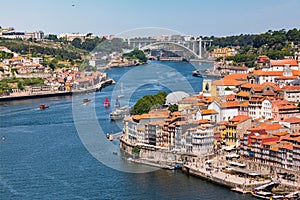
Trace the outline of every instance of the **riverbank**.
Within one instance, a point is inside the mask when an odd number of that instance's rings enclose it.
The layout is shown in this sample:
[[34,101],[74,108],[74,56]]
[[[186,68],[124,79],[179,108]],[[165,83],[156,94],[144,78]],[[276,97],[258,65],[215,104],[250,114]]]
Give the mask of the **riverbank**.
[[27,99],[42,98],[58,96],[63,96],[74,95],[84,93],[88,93],[97,91],[101,91],[101,89],[105,87],[114,83],[115,82],[111,79],[107,79],[107,80],[101,82],[91,87],[86,88],[77,90],[69,91],[47,92],[49,91],[27,94],[22,93],[18,93],[7,96],[1,96],[0,98],[0,102],[4,101],[21,100]]
[[[236,163],[225,159],[225,153],[217,154],[200,157],[190,154],[176,153],[157,147],[139,144],[137,145],[133,144],[128,140],[121,136],[120,141],[120,149],[131,158],[127,160],[137,163],[165,169],[174,170],[174,166],[179,163],[185,163],[179,168],[188,175],[194,176],[225,187],[233,191],[240,193],[249,193],[256,187],[272,182],[274,178],[266,171],[262,172],[262,168],[258,171],[254,170],[249,167],[249,163],[244,165],[244,168],[230,166],[230,163]],[[291,191],[293,191],[299,187],[298,183],[281,180],[281,186]],[[139,148],[139,154],[133,153],[135,148]],[[256,163],[251,163],[252,167]]]

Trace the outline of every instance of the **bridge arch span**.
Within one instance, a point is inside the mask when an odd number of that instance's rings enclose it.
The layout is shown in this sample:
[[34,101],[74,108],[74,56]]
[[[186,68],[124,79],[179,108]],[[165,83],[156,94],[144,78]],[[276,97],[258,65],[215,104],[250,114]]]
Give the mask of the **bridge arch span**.
[[157,42],[149,44],[140,48],[140,50],[145,50],[152,46],[154,46],[164,44],[171,44],[182,47],[183,48],[188,51],[197,58],[199,58],[199,55],[198,55],[193,51],[185,46],[181,44],[169,41],[163,41],[161,42]]

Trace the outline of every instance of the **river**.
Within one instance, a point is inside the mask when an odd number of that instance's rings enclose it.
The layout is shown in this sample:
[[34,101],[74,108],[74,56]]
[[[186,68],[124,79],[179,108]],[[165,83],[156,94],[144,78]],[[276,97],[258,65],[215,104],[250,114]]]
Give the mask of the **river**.
[[[219,199],[252,199],[251,195],[242,195],[200,179],[186,175],[179,171],[156,170],[148,173],[127,173],[113,169],[103,164],[93,157],[85,147],[74,123],[72,108],[75,100],[69,96],[57,97],[6,102],[0,108],[0,136],[6,139],[0,143],[1,148],[0,157],[0,199],[204,199],[208,200]],[[121,104],[133,105],[140,97],[149,94],[154,94],[161,90],[172,91],[187,82],[191,85],[194,92],[200,92],[202,78],[192,76],[192,72],[195,68],[188,63],[165,62],[167,63],[154,62],[150,64],[136,67],[116,68],[107,70],[108,76],[117,82],[128,76],[133,83],[130,87],[129,81],[124,81],[119,91],[115,89],[118,84],[109,86],[92,95],[97,119],[104,133],[111,132],[117,132],[121,130],[119,125],[109,121],[109,114],[113,106],[109,109],[105,109],[102,103],[107,96],[113,102],[112,94],[123,94],[124,98],[120,99]],[[144,83],[141,72],[148,75],[152,73],[156,74]],[[40,103],[50,105],[50,109],[42,110],[37,109]],[[211,68],[212,64],[204,63],[198,68]],[[157,69],[157,65],[163,65],[165,75]],[[82,99],[90,95],[75,96],[78,99]],[[152,67],[153,71],[146,71],[148,67]],[[138,168],[143,166],[132,163]],[[170,77],[165,82],[165,76]],[[83,109],[83,105],[77,105]],[[130,97],[125,97],[130,93]]]

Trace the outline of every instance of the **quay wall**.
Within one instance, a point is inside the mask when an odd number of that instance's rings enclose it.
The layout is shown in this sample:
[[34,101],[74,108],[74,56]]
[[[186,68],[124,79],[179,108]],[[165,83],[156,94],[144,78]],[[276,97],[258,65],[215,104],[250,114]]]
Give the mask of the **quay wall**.
[[252,190],[255,187],[262,185],[261,183],[257,184],[252,184],[250,185],[243,183],[238,184],[230,181],[229,180],[221,179],[212,175],[211,174],[202,172],[198,170],[192,168],[186,165],[184,165],[184,166],[182,169],[183,172],[189,175],[190,175],[204,179],[210,182],[226,187],[230,189],[239,188],[242,190],[240,191],[248,192]]
[[[182,162],[181,157],[181,155],[176,154],[176,153],[164,150],[158,150],[153,147],[140,147],[142,146],[132,144],[124,139],[120,138],[120,149],[128,155],[134,158],[140,160],[136,162],[144,163],[149,165],[153,162],[153,165],[159,165],[164,168],[169,168],[173,166],[173,165],[177,163]],[[133,150],[135,147],[139,149],[139,153],[137,154],[133,153]]]

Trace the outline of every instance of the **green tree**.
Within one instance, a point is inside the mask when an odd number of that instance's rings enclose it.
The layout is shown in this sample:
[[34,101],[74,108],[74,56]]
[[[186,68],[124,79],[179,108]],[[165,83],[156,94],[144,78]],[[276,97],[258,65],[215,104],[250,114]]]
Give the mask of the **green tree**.
[[134,147],[133,149],[132,147],[132,153],[133,155],[138,156],[140,152],[140,149],[138,147]]
[[57,42],[58,40],[57,35],[53,34],[50,34],[44,38],[50,40]]
[[123,58],[137,59],[138,60],[141,62],[143,62],[143,63],[147,61],[147,57],[145,56],[144,52],[140,50],[134,49],[134,50],[128,53],[123,54]]
[[131,112],[131,114],[136,115],[142,114],[144,113],[148,113],[151,109],[159,107],[165,103],[165,99],[167,95],[168,94],[164,92],[160,92],[155,95],[147,95],[139,99],[134,106]]
[[169,111],[172,112],[178,111],[178,105],[176,104],[172,104],[174,105],[170,105],[168,108]]
[[71,43],[74,47],[79,48],[81,48],[81,39],[80,38],[76,38],[72,40]]

